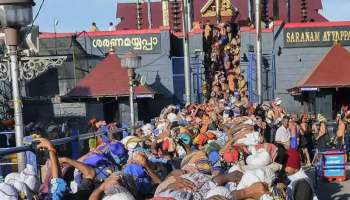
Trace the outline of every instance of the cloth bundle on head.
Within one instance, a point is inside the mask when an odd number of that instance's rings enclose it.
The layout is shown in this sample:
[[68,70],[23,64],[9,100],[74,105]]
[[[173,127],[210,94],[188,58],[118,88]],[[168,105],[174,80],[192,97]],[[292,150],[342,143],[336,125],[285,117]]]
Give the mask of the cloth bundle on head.
[[147,137],[147,135],[151,135],[154,129],[154,126],[152,124],[148,123],[144,125],[143,124],[142,128],[141,128],[145,136],[146,135]]
[[256,145],[259,144],[260,140],[260,136],[259,132],[254,132],[246,134],[244,138],[241,138],[236,141],[235,144],[243,144],[248,146],[252,145]]
[[233,165],[232,165],[230,169],[229,168],[228,173],[231,173],[235,171],[239,171],[242,172],[242,170],[240,166],[238,165],[240,164],[235,164]]
[[159,133],[162,133],[166,128],[168,124],[165,122],[160,122],[157,124],[157,128],[159,131]]
[[120,164],[125,161],[126,161],[127,157],[127,151],[124,147],[124,145],[120,142],[113,142],[109,144],[109,149],[111,154],[113,158],[116,163],[116,164]]
[[172,123],[177,121],[177,115],[173,113],[169,113],[167,116],[167,121],[168,119],[170,123],[171,122]]
[[264,149],[268,152],[270,156],[273,161],[276,159],[277,155],[278,148],[273,144],[271,143],[262,143],[264,144],[260,144],[256,145],[250,149],[250,152],[254,152],[259,149]]
[[208,140],[216,140],[217,139],[216,134],[212,131],[207,131],[206,135]]
[[0,199],[3,200],[18,200],[18,194],[16,189],[12,186],[8,184],[4,183],[0,183]]
[[219,161],[220,161],[220,155],[219,151],[211,151],[208,155],[208,159],[211,164],[212,165],[213,165]]
[[22,179],[20,173],[18,173],[14,172],[9,174],[5,177],[4,182],[9,184],[10,183],[13,181],[22,181]]
[[233,113],[234,117],[239,117],[241,114],[240,108],[236,106],[233,108]]
[[99,153],[89,153],[85,158],[83,161],[83,163],[93,167],[96,167],[101,165],[108,164],[109,162],[108,160],[103,154]]
[[[222,147],[224,147],[227,141],[228,141],[228,137],[224,132],[220,131],[212,131],[212,134],[213,132],[216,136],[216,138],[215,143],[216,143]],[[207,142],[210,143],[214,141],[212,141]]]
[[232,193],[226,188],[222,186],[217,186],[213,188],[207,193],[206,199],[216,196],[221,196],[227,199],[228,200],[232,200],[233,198]]
[[162,150],[164,151],[173,152],[175,151],[176,145],[173,139],[168,137],[166,138],[164,138],[162,146]]
[[128,192],[120,192],[122,193],[117,193],[112,195],[108,195],[103,198],[103,200],[135,200],[135,198]]
[[198,145],[203,145],[207,142],[208,138],[207,138],[206,134],[203,134],[202,133],[198,134],[195,138],[194,137],[193,144]]
[[271,157],[268,152],[264,149],[258,149],[257,151],[252,153],[252,155],[249,155],[246,160],[246,162],[249,168],[259,168],[264,167],[270,164],[271,164],[272,160]]
[[254,126],[255,124],[255,122],[251,119],[249,119],[245,121],[244,120],[243,124],[250,125]]
[[136,161],[138,163],[145,163],[147,160],[146,154],[138,152],[135,152],[132,157],[132,160]]
[[[31,190],[25,183],[23,179],[24,177],[20,176],[22,175],[18,173],[9,173],[5,178],[5,183],[10,185],[15,188],[17,192],[21,198],[31,200],[33,199],[33,194]],[[26,181],[29,183],[31,182]],[[32,183],[35,184],[37,183]]]
[[317,117],[318,122],[321,122],[319,123],[323,122],[327,122],[327,120],[322,114],[318,114]]
[[233,149],[226,149],[223,154],[223,158],[226,163],[236,163],[234,162],[238,161],[239,157],[239,152],[237,150]]
[[287,159],[286,167],[290,167],[296,170],[299,170],[301,166],[301,163],[299,153],[297,150],[293,149],[288,149],[287,154],[288,158]]
[[281,98],[277,97],[276,99],[275,97],[274,104],[277,105],[281,105],[282,103],[282,102]]
[[133,200],[135,199],[133,195],[125,188],[117,184],[112,186],[108,188],[107,187],[105,194],[107,195],[102,199],[105,200]]
[[33,198],[33,194],[32,192],[27,185],[23,182],[19,180],[15,179],[9,179],[4,183],[6,183],[14,187],[16,190],[18,194],[21,198],[21,199],[32,200]]
[[123,156],[125,155],[127,150],[125,149],[123,144],[120,142],[113,142],[109,144],[109,148],[111,152],[112,153],[119,156]]
[[40,184],[40,183],[38,179],[37,174],[33,166],[29,165],[27,165],[25,169],[20,173],[21,179],[29,188],[30,190],[35,191],[35,192],[39,190]]
[[188,128],[184,127],[185,126],[181,126],[179,132],[181,134],[186,134],[191,135],[191,133]]
[[191,143],[191,136],[189,134],[185,133],[180,133],[177,137],[177,138],[182,140],[185,144],[190,145]]
[[272,169],[271,169],[268,167],[264,167],[262,168],[251,170],[246,171],[243,175],[237,187],[237,190],[243,189],[248,187],[255,183],[259,182],[263,182],[268,184],[270,186],[275,178],[275,174]]
[[124,138],[123,138],[121,142],[122,142],[122,143],[126,149],[131,150],[137,147],[138,143],[142,141],[143,141],[143,140],[135,136],[128,136]]
[[213,141],[209,143],[208,144],[206,147],[206,151],[208,155],[213,151],[220,151],[221,147],[216,141]]
[[137,190],[138,191],[143,195],[148,194],[149,194],[150,191],[152,191],[152,185],[150,180],[144,169],[141,165],[132,163],[127,165],[126,166],[123,170],[123,173],[131,176],[134,178]]
[[181,169],[186,170],[190,172],[201,172],[205,174],[209,174],[211,172],[211,168],[206,152],[200,151],[196,151],[184,157],[181,163]]

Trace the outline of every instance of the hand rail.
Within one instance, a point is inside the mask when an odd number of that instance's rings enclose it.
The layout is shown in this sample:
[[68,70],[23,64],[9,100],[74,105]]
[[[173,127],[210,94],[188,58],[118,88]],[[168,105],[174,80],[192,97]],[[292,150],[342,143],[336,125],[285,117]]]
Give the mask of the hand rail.
[[[102,131],[98,131],[100,132],[95,132],[82,134],[80,135],[67,137],[53,140],[51,140],[52,144],[57,145],[55,146],[64,144],[77,140],[82,141],[80,140],[85,140],[93,137],[100,136],[106,134],[106,132]],[[31,146],[29,145],[23,145],[25,146],[16,147],[4,148],[0,148],[0,157],[3,156],[10,154],[28,151],[32,151],[33,150]],[[118,128],[118,129],[114,131],[121,131],[128,130],[126,129]]]

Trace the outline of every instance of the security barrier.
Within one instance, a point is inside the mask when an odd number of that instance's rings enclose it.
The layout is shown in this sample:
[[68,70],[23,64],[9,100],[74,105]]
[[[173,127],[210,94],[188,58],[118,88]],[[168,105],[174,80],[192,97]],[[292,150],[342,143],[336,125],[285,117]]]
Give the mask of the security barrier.
[[[16,153],[25,152],[34,152],[35,150],[35,145],[23,145],[25,146],[6,148],[0,148],[0,183],[2,178],[7,174],[11,172],[17,171],[17,162]],[[88,133],[84,134],[80,134],[78,133],[72,136],[53,140],[50,141],[56,146],[62,145],[70,143],[77,142],[89,139],[95,137],[108,134],[104,131],[100,131],[98,132]],[[126,130],[127,129],[117,128],[119,129],[113,131],[121,132]],[[74,147],[79,148],[80,148],[79,145]]]

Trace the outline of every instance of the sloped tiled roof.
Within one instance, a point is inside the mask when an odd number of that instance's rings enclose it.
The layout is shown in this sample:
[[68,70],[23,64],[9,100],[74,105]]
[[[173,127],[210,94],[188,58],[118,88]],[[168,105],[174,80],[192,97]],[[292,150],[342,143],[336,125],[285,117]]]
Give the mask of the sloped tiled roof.
[[[71,90],[67,95],[67,97],[85,98],[108,97],[118,97],[129,96],[129,88],[128,75],[127,70],[121,67],[121,61],[115,54],[111,53],[94,68],[84,79],[80,80],[76,87]],[[154,91],[146,86],[136,86],[135,89],[135,95],[140,97],[145,96],[154,96]]]
[[350,87],[350,76],[349,78],[350,70],[350,53],[343,47],[339,44],[335,44],[332,48],[324,57],[319,64],[314,67],[303,79],[298,82],[295,88],[331,88],[346,87]]

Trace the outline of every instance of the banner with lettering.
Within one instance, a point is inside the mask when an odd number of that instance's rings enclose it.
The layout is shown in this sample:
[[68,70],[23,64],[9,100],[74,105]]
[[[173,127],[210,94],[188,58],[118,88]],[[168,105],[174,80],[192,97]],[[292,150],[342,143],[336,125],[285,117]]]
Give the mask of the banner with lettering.
[[124,54],[128,52],[128,51],[132,51],[138,54],[154,54],[161,53],[161,34],[141,34],[139,35],[109,35],[105,36],[81,37],[77,38],[77,40],[81,45],[89,54],[96,55],[102,55],[109,52],[111,49],[115,50],[117,54]]
[[334,43],[338,42],[344,46],[350,46],[350,26],[345,27],[321,27],[287,28],[284,31],[284,47],[286,48],[319,47],[323,47],[330,46],[334,45]]

